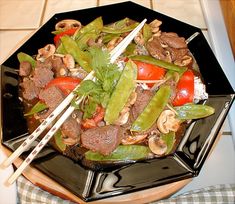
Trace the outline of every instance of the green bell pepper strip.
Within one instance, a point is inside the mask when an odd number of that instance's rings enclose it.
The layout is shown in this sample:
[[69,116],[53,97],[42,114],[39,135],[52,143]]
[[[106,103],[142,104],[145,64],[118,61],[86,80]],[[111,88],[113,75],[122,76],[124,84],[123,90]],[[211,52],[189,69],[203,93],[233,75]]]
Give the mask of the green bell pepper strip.
[[45,103],[44,103],[40,101],[38,101],[31,109],[30,111],[24,114],[24,116],[29,116],[42,111],[48,108]]
[[128,26],[122,27],[124,28],[119,28],[119,29],[107,26],[104,26],[102,30],[102,32],[107,33],[117,34],[129,32],[136,28],[137,27],[139,23],[134,23]]
[[21,62],[26,61],[30,63],[33,69],[34,67],[35,69],[36,64],[36,60],[35,60],[29,55],[25,53],[21,52],[17,54],[17,57],[20,63]]
[[147,146],[135,145],[120,145],[109,155],[105,156],[97,152],[93,152],[89,150],[89,151],[85,153],[85,157],[87,160],[98,161],[118,161],[123,160],[121,161],[131,160],[135,160],[147,158],[151,152],[149,148]]
[[160,136],[162,140],[166,143],[167,147],[166,155],[167,154],[169,154],[172,150],[174,146],[175,140],[176,142],[175,136],[175,132],[172,131],[166,134],[161,134],[161,136]]
[[181,74],[182,73],[186,71],[187,69],[187,67],[181,67],[171,63],[156,59],[150,56],[144,55],[134,55],[136,56],[131,56],[130,59],[143,62],[159,66],[166,69],[170,70],[175,71]]
[[126,65],[121,75],[113,92],[107,106],[104,119],[108,124],[111,124],[116,121],[119,116],[120,113],[123,109],[131,94],[135,88],[136,84],[135,80],[137,79],[137,68],[135,64],[130,60],[129,60]]
[[183,120],[198,119],[210,116],[210,115],[214,114],[215,110],[214,108],[207,105],[197,104],[184,104],[186,105],[174,107],[178,114],[177,116],[178,118]]
[[162,86],[160,88],[152,98],[143,111],[137,118],[133,123],[130,130],[133,131],[144,131],[149,129],[155,122],[161,113],[168,102],[170,98],[171,94],[171,90],[170,86],[166,85]]
[[101,31],[103,27],[103,22],[102,17],[99,17],[97,18],[82,28],[77,32],[76,31],[73,37],[73,39],[77,40],[82,37],[85,33],[88,33],[93,30],[97,30],[97,31],[101,32]]
[[68,36],[64,35],[66,36],[61,37],[61,41],[63,45],[63,46],[67,53],[72,55],[75,60],[85,71],[90,72],[92,70],[91,65],[91,57],[88,52],[85,52],[80,49],[77,44],[73,39]]

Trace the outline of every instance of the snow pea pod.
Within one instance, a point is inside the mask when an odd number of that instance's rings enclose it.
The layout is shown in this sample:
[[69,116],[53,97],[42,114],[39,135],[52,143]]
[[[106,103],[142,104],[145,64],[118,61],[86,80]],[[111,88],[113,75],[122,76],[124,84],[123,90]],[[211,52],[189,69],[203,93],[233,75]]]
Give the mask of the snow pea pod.
[[176,110],[178,114],[178,118],[183,120],[198,119],[210,116],[210,115],[214,114],[215,110],[214,108],[207,105],[197,104],[186,104],[182,106],[179,106],[175,107],[175,111]]
[[171,90],[170,86],[166,85],[162,86],[160,88],[152,98],[148,104],[143,111],[137,118],[133,123],[131,127],[131,131],[144,131],[149,129],[155,122],[161,113],[168,102],[171,95]]
[[85,71],[90,72],[92,70],[91,65],[91,57],[88,52],[85,52],[80,49],[77,44],[73,39],[68,36],[64,35],[66,36],[61,37],[61,41],[63,46],[67,53],[72,55],[75,60]]
[[143,159],[148,157],[151,152],[149,148],[147,146],[135,145],[120,145],[109,155],[105,156],[99,153],[91,151],[89,151],[85,153],[85,157],[87,160],[98,161],[108,161],[133,160]]
[[30,63],[33,68],[35,68],[36,64],[36,61],[29,55],[25,53],[21,52],[17,54],[17,57],[20,63],[21,62],[26,61]]
[[93,30],[97,30],[97,31],[101,32],[101,31],[103,27],[103,22],[102,17],[99,17],[97,18],[82,28],[77,32],[75,32],[74,36],[72,37],[76,40],[80,39],[85,33],[88,33]]
[[152,32],[150,26],[147,24],[145,24],[143,28],[143,35],[145,43],[152,37]]
[[111,124],[115,122],[119,116],[120,113],[123,109],[130,96],[134,89],[136,85],[135,79],[136,81],[137,77],[137,68],[135,64],[130,60],[129,60],[126,65],[121,75],[113,92],[107,106],[104,119],[108,124]]
[[99,34],[100,33],[95,30],[92,30],[92,31],[85,33],[84,34],[81,38],[77,39],[76,42],[80,49],[83,50],[89,46],[87,44],[88,40],[92,39],[95,40],[98,36]]
[[130,59],[139,61],[151,64],[156,65],[169,70],[175,71],[181,74],[182,73],[186,71],[187,69],[187,67],[181,67],[171,63],[156,59],[150,56],[144,55],[134,55],[136,56],[131,56]]
[[165,141],[166,145],[167,145],[167,149],[166,154],[168,154],[172,151],[176,140],[175,136],[175,132],[172,131],[166,134],[161,134],[161,136],[160,136],[163,141]]
[[56,53],[65,55],[66,53],[67,55],[67,52],[64,47],[62,43],[60,43],[56,50]]
[[102,30],[103,32],[108,33],[117,34],[129,32],[136,28],[137,27],[139,23],[134,23],[128,26],[126,26],[122,28],[115,28],[107,26],[104,26]]

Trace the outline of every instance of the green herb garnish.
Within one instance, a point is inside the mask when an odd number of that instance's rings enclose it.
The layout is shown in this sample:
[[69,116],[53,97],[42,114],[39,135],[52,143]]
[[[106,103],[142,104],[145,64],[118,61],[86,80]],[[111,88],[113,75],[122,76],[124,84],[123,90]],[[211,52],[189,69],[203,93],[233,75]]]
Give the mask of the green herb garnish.
[[93,47],[88,50],[92,58],[91,66],[95,72],[96,81],[95,79],[95,81],[89,80],[88,80],[81,82],[80,87],[74,92],[80,96],[84,96],[84,102],[82,103],[80,108],[81,108],[84,113],[83,117],[86,118],[90,118],[95,111],[98,104],[101,104],[105,109],[107,105],[114,88],[120,76],[120,72],[118,66],[115,64],[111,64],[110,61],[110,56],[108,52],[98,48]]

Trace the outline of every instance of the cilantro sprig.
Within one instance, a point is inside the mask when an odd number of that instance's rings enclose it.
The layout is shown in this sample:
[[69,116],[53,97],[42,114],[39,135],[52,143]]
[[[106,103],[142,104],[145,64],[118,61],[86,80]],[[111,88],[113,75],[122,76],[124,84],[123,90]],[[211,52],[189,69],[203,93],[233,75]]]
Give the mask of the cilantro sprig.
[[96,81],[88,80],[82,81],[79,88],[74,92],[80,96],[84,96],[84,100],[81,104],[79,108],[84,112],[83,118],[91,118],[94,113],[96,109],[97,105],[102,105],[102,107],[106,108],[109,100],[114,89],[120,76],[120,72],[118,66],[115,64],[110,63],[110,56],[108,52],[99,48],[91,48],[88,50],[92,57],[92,67],[95,73]]

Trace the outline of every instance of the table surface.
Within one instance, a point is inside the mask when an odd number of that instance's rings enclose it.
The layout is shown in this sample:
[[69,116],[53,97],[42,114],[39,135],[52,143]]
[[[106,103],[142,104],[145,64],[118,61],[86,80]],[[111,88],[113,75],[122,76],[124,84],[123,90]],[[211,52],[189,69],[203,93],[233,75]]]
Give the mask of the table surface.
[[[7,57],[12,53],[38,28],[42,25],[52,16],[56,13],[61,12],[105,5],[119,2],[123,2],[123,0],[32,0],[0,0],[0,64],[4,62]],[[222,135],[210,157],[206,162],[199,176],[195,178],[192,182],[175,194],[176,195],[187,191],[204,187],[211,185],[220,184],[235,183],[235,154],[231,128],[234,129],[235,124],[230,127],[231,121],[227,118],[222,129]],[[208,41],[214,50],[210,27],[208,23],[208,19],[205,18],[205,9],[202,4],[203,0],[152,0],[134,0],[133,2],[137,3],[146,7],[167,15],[182,21],[200,28]],[[222,59],[223,59],[223,56],[218,56]],[[207,0],[210,1],[218,1],[216,0]],[[3,193],[1,189],[0,195]],[[0,200],[1,202],[2,196],[0,196]],[[230,74],[225,72],[228,76]]]

